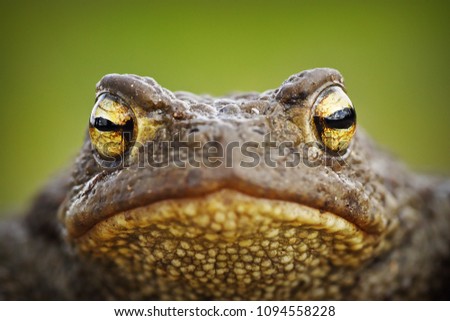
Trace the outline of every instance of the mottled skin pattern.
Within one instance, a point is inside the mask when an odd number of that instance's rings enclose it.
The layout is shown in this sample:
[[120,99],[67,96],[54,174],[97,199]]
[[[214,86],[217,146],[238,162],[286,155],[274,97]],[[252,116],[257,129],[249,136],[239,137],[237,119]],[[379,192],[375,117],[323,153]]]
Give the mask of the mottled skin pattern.
[[[401,163],[381,151],[359,127],[342,162],[335,162],[336,155],[316,149],[315,166],[271,167],[263,162],[253,167],[238,166],[246,157],[234,149],[230,166],[180,168],[173,164],[159,169],[141,161],[137,152],[129,152],[125,166],[105,169],[88,136],[72,169],[51,182],[37,197],[23,218],[1,222],[0,227],[0,299],[449,299],[450,181],[411,173]],[[189,141],[230,143],[262,142],[265,134],[270,132],[275,142],[293,142],[300,151],[303,144],[319,141],[311,120],[313,103],[323,89],[332,85],[344,87],[341,75],[333,69],[313,69],[292,76],[277,89],[260,94],[252,93],[216,98],[181,92],[173,93],[159,86],[153,79],[128,75],[107,75],[97,85],[97,94],[107,92],[120,97],[136,114],[138,132],[135,142]],[[273,158],[279,165],[287,157],[274,152]],[[255,148],[255,153],[263,157],[265,151]]]

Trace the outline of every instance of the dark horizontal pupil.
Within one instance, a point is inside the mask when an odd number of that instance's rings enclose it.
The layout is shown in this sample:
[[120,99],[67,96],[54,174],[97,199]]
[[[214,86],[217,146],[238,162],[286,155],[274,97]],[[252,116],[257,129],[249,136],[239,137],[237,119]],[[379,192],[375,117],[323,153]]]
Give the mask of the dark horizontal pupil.
[[350,127],[355,124],[356,120],[356,114],[353,108],[345,108],[335,112],[329,116],[328,117],[324,117],[324,122],[326,126],[326,127],[336,129],[345,129]]
[[113,131],[117,131],[132,132],[134,124],[132,119],[128,120],[124,125],[119,125],[114,123],[107,119],[101,117],[97,117],[94,121],[94,126],[97,130],[107,132]]

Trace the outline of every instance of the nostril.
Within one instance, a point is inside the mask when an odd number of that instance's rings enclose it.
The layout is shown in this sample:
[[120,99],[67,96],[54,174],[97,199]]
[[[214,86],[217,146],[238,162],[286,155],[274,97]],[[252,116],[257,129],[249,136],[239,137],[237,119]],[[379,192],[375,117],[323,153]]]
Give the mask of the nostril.
[[253,126],[252,131],[258,134],[263,135],[265,134],[265,130],[262,128],[258,127],[254,127]]
[[195,127],[193,129],[192,127],[189,131],[189,134],[195,133],[200,131],[199,128]]

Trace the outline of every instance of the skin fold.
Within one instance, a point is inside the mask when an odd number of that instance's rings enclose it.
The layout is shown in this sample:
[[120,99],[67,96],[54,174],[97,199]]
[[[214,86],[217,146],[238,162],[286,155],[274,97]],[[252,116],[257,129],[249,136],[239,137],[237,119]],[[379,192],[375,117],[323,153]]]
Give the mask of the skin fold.
[[144,300],[148,299],[177,300],[374,300],[449,299],[450,179],[415,174],[399,161],[380,149],[356,123],[356,114],[346,94],[342,76],[334,69],[319,68],[292,75],[278,88],[261,93],[243,93],[217,98],[167,90],[150,78],[131,75],[106,75],[97,85],[97,100],[91,116],[89,132],[73,165],[47,184],[24,215],[0,222],[0,299],[26,300]]

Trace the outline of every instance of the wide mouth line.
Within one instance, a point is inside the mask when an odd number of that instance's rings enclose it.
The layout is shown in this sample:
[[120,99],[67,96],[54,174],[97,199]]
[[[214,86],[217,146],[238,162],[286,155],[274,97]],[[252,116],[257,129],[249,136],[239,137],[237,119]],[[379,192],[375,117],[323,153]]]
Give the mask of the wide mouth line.
[[243,195],[244,197],[251,198],[253,202],[259,203],[260,202],[268,202],[273,205],[274,210],[284,204],[289,204],[291,207],[306,208],[312,211],[315,211],[317,215],[326,214],[331,214],[354,226],[358,230],[368,235],[375,234],[378,234],[365,229],[356,223],[350,220],[344,216],[334,212],[312,206],[308,204],[303,204],[299,202],[277,198],[264,197],[252,195],[249,193],[243,192],[239,190],[225,187],[222,187],[215,190],[204,193],[199,195],[175,197],[170,197],[149,202],[142,205],[129,207],[122,210],[113,212],[107,215],[103,216],[99,219],[95,221],[82,231],[77,233],[76,228],[71,231],[69,230],[69,235],[74,239],[81,238],[97,227],[96,226],[113,217],[134,211],[141,208],[149,209],[153,207],[158,207],[158,204],[164,204],[168,202],[172,202],[182,204],[183,202],[187,202],[195,200],[203,199],[223,193],[232,198],[238,195]]

